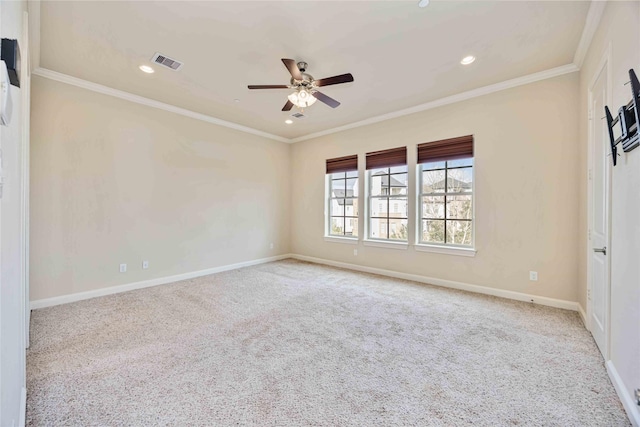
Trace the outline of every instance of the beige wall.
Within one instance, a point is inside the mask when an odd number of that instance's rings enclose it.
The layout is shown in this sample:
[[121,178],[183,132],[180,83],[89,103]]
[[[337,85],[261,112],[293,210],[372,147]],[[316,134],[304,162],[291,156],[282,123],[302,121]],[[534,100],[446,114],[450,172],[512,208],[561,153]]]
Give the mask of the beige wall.
[[[194,271],[282,254],[289,253],[289,149],[288,145],[41,78],[34,77],[32,89],[31,164],[31,299],[35,300]],[[119,273],[119,263],[128,263],[128,273]],[[142,260],[151,262],[148,270],[142,270]]]
[[[607,251],[611,258],[611,317],[610,358],[624,384],[627,400],[632,401],[633,388],[640,388],[640,278],[640,154],[640,147],[629,153],[622,152],[612,173],[612,208],[611,248]],[[587,172],[588,128],[587,98],[589,87],[607,50],[610,49],[611,93],[611,111],[616,112],[620,106],[627,103],[631,98],[630,86],[624,84],[629,81],[628,69],[632,68],[640,75],[640,2],[608,2],[598,30],[590,47],[581,71],[580,86],[580,170],[579,174],[580,196],[579,289],[579,303],[587,309],[587,260],[591,249],[587,241]],[[605,115],[601,110],[593,113],[595,121]],[[636,419],[640,419],[640,408],[635,405]]]
[[[578,141],[578,74],[574,73],[423,112],[299,143],[292,145],[292,253],[520,292],[572,301],[577,299],[577,256],[578,178],[576,153]],[[382,248],[358,245],[358,255],[354,257],[353,250],[357,246],[324,241],[325,159],[357,153],[360,157],[361,175],[365,152],[407,145],[409,154],[410,194],[415,194],[415,152],[417,143],[467,134],[475,134],[475,180],[476,256],[472,258],[440,254]],[[539,271],[539,282],[529,282],[529,270]],[[410,198],[410,211],[415,211],[415,201]],[[412,225],[408,234],[414,235]]]

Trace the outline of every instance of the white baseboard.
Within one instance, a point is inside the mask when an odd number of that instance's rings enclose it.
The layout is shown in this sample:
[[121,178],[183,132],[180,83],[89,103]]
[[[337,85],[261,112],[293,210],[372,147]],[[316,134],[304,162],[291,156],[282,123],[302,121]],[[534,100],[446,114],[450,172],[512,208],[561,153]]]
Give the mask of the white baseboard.
[[27,391],[25,387],[22,387],[21,391],[20,412],[19,427],[25,427],[26,423],[26,405]]
[[610,359],[606,364],[607,371],[617,393],[631,422],[634,427],[640,427],[640,407],[634,402],[633,397],[629,394],[612,361]]
[[30,306],[32,310],[42,308],[103,296],[170,283],[236,269],[280,260],[290,258],[291,254],[285,254],[276,256],[216,267],[203,270],[136,282],[110,287],[55,297],[31,301]]
[[586,314],[580,303],[577,303],[578,310],[578,314],[579,313],[584,326],[585,326],[586,329],[589,330],[589,325],[588,323]]
[[291,254],[291,258],[321,264],[353,270],[424,283],[444,287],[484,294],[515,300],[529,302],[542,305],[565,309],[574,311],[578,311],[579,304],[575,302],[532,295],[518,292],[499,289],[453,281],[406,273],[334,261],[318,258],[295,254]]
[[264,263],[290,258],[337,267],[419,282],[439,286],[533,303],[576,311],[580,311],[578,303],[569,301],[538,296],[522,293],[430,277],[346,263],[295,254],[284,254],[277,256],[259,259],[187,273],[159,278],[84,292],[31,301],[31,309],[38,309],[103,296],[175,282]]

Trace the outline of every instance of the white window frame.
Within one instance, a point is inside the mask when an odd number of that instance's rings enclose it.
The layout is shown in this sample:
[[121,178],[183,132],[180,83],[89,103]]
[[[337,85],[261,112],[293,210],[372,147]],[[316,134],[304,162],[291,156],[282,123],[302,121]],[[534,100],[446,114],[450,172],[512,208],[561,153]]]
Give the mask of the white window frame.
[[[429,252],[433,252],[453,255],[470,256],[475,256],[476,252],[475,246],[476,220],[475,210],[476,206],[475,187],[475,181],[476,165],[475,158],[472,158],[473,162],[471,167],[472,185],[471,192],[457,193],[451,193],[447,192],[446,180],[443,193],[423,193],[423,170],[424,164],[417,164],[417,209],[415,247],[416,251]],[[470,221],[472,225],[471,244],[465,245],[446,243],[446,196],[454,196],[457,195],[471,195],[472,201],[472,213]],[[445,232],[444,243],[426,242],[422,241],[423,232],[422,231],[423,210],[422,197],[429,196],[445,197],[445,216],[443,220],[445,224]],[[445,181],[447,178],[448,165],[445,162]]]
[[[365,175],[365,182],[366,202],[364,208],[364,214],[365,228],[363,244],[367,246],[381,247],[397,249],[407,249],[409,237],[405,240],[387,238],[371,237],[371,199],[387,198],[387,221],[389,220],[390,208],[393,199],[406,199],[408,206],[409,200],[409,184],[408,186],[409,169],[408,165],[403,165],[406,169],[403,173],[407,175],[407,191],[405,195],[400,195],[394,196],[390,194],[385,196],[381,195],[373,196],[371,191],[372,179],[372,172],[375,170],[384,169],[386,168],[378,168],[366,170]],[[407,229],[411,218],[410,211],[407,209]],[[396,166],[388,167],[389,170],[394,167],[401,167],[401,164]],[[394,175],[399,173],[389,173],[388,176]]]

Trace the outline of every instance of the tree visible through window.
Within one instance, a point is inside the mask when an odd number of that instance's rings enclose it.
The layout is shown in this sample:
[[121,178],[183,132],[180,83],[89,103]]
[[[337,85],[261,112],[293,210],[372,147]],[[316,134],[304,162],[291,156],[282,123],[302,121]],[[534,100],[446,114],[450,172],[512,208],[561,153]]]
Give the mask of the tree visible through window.
[[473,158],[427,163],[421,164],[420,179],[420,243],[447,245],[473,246]]

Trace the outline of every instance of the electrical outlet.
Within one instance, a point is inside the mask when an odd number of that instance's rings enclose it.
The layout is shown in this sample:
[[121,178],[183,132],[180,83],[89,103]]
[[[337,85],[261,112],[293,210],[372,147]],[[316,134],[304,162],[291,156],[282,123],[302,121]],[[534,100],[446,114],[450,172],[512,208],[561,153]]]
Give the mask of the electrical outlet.
[[144,269],[148,269],[149,267],[149,261],[143,261],[142,264],[142,268]]
[[538,281],[538,273],[535,271],[530,271],[529,274],[530,281]]
[[125,273],[127,270],[127,264],[120,264],[119,269],[120,273]]
[[274,249],[274,244],[272,243],[270,243],[270,249]]
[[357,256],[358,255],[358,251],[359,250],[355,249],[354,249],[353,253],[354,251],[354,256]]

